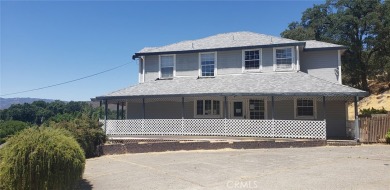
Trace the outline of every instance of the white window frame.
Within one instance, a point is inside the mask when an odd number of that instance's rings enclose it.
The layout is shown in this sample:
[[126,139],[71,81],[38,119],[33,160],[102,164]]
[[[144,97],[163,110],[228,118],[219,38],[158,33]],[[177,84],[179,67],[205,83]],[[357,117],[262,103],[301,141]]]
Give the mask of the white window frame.
[[[273,50],[273,70],[276,71],[293,71],[295,68],[295,62],[296,64],[295,56],[296,58],[295,54],[295,50],[294,46],[288,46],[284,47],[274,47]],[[278,69],[277,67],[276,50],[281,49],[286,49],[289,48],[291,49],[291,53],[292,59],[291,68],[289,69]]]
[[[194,118],[221,118],[223,114],[223,101],[221,99],[211,98],[198,98],[194,100]],[[211,100],[212,104],[211,103],[211,108],[212,112],[214,107],[213,102],[214,101],[219,101],[219,114],[217,115],[212,114],[210,115],[205,115],[205,104],[204,102],[207,100]],[[199,101],[199,100],[203,101],[203,111],[203,115],[197,115],[197,101]]]
[[[213,77],[217,76],[217,53],[216,51],[214,52],[205,52],[199,53],[198,57],[199,61],[198,62],[198,76],[201,77],[207,78],[208,77]],[[214,55],[214,76],[202,76],[202,72],[201,57],[202,54],[210,54],[213,53]]]
[[[176,54],[166,54],[162,55],[159,55],[159,78],[162,79],[170,79],[175,77],[176,75]],[[162,78],[161,67],[161,57],[163,57],[164,56],[173,56],[173,76],[171,77],[166,78]]]
[[[317,117],[317,110],[316,99],[311,97],[295,97],[294,100],[294,118],[297,119],[310,119],[310,120],[318,118]],[[308,100],[312,100],[313,102],[313,116],[298,116],[297,109],[298,108],[297,105],[297,100],[299,99]]]
[[[243,74],[245,72],[261,72],[262,70],[262,48],[258,48],[260,49],[248,49],[242,50],[242,70]],[[245,66],[245,52],[248,51],[256,51],[258,50],[259,52],[259,68],[257,69],[246,69]]]

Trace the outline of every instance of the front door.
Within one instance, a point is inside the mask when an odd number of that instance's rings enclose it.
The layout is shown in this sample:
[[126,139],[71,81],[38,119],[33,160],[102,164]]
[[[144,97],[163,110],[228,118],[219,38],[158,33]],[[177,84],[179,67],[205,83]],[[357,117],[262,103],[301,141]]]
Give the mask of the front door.
[[231,105],[231,110],[232,110],[231,114],[231,118],[238,119],[243,119],[245,118],[244,105],[244,101],[242,100],[238,100],[240,101],[233,101]]

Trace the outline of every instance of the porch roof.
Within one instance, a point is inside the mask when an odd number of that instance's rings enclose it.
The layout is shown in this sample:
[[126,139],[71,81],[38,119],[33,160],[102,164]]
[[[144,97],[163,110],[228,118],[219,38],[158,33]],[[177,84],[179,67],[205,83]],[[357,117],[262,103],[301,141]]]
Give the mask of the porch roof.
[[369,93],[354,88],[320,79],[305,73],[299,72],[276,72],[271,73],[251,73],[232,75],[226,75],[207,78],[185,77],[178,77],[168,80],[158,80],[142,83],[113,92],[103,96],[98,96],[92,100],[117,99],[131,98],[154,97],[181,96],[185,97],[192,96],[248,96],[252,95],[261,96],[361,96],[365,96]]

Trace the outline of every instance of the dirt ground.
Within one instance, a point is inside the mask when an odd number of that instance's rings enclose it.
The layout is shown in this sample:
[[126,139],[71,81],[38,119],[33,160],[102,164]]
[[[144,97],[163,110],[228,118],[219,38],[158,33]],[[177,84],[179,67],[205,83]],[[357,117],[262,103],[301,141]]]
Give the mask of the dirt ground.
[[329,146],[308,148],[285,148],[234,150],[230,149],[218,150],[206,150],[129,154],[104,156],[87,160],[83,183],[81,189],[178,189],[365,189],[390,190],[390,145],[363,145],[351,147],[333,147]]

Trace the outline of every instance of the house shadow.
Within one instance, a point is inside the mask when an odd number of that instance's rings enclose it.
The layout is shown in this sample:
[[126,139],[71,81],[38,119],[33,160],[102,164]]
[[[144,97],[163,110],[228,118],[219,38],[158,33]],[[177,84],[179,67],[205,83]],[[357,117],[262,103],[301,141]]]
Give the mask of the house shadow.
[[77,190],[90,190],[94,187],[93,186],[88,180],[85,179],[84,179],[80,180],[80,181],[76,189]]

